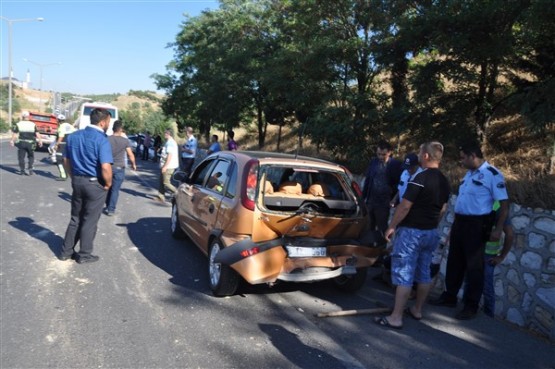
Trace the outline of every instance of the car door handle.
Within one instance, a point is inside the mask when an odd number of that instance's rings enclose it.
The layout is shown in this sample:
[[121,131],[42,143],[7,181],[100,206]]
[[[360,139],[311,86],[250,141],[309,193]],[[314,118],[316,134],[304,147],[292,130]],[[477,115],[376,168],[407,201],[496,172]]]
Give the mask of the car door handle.
[[215,208],[214,204],[210,204],[208,210],[211,214],[212,213],[214,212]]

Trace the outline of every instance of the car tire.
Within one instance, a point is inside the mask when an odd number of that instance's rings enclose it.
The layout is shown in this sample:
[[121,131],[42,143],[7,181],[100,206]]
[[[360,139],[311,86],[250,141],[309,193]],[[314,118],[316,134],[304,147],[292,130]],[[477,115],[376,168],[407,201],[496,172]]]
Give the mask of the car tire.
[[337,277],[333,279],[335,287],[342,291],[349,292],[355,292],[362,288],[366,281],[368,271],[367,268],[358,268],[356,274],[352,275],[345,275]]
[[238,274],[231,268],[229,266],[214,262],[217,255],[222,249],[222,245],[218,238],[211,242],[208,255],[209,261],[208,266],[209,284],[214,296],[221,297],[233,295],[236,291],[238,287],[240,279]]
[[179,220],[177,206],[175,203],[172,206],[170,227],[172,236],[173,237],[177,239],[184,239],[186,236],[184,232],[179,224]]

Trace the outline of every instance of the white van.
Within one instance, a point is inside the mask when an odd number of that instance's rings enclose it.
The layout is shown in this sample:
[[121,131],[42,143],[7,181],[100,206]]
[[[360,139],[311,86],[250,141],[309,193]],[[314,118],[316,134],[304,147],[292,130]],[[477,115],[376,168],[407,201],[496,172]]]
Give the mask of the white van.
[[90,125],[90,114],[92,110],[96,108],[100,108],[108,110],[111,115],[110,125],[107,131],[107,135],[113,135],[113,125],[115,120],[119,119],[118,112],[118,108],[110,104],[101,102],[86,102],[82,104],[79,117],[77,121],[76,128],[81,129],[85,128],[86,126]]

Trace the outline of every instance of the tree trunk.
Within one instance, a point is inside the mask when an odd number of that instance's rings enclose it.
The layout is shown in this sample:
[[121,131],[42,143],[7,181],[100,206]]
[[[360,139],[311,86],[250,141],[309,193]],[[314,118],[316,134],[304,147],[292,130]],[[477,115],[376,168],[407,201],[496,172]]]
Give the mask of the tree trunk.
[[478,95],[476,101],[475,121],[477,134],[479,139],[482,144],[485,140],[485,131],[484,127],[486,119],[486,110],[485,106],[486,102],[486,98],[488,69],[488,62],[483,62],[480,66],[480,71],[479,86]]
[[550,174],[555,175],[555,142],[554,140],[551,155],[551,159]]
[[277,143],[277,149],[276,149],[279,153],[280,149],[280,146],[282,134],[282,128],[283,124],[279,124],[278,138]]

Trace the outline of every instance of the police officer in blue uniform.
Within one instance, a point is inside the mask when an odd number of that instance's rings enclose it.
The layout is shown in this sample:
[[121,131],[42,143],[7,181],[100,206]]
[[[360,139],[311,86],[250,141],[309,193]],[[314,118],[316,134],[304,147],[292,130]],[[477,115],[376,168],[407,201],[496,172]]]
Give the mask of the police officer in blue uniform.
[[[93,243],[97,230],[98,221],[109,189],[112,184],[112,166],[113,158],[110,144],[105,133],[109,126],[111,117],[109,111],[98,108],[92,111],[90,115],[91,125],[68,136],[64,153],[64,163],[67,172],[71,175],[72,183],[71,218],[67,228],[61,253],[58,257],[61,260],[75,259],[78,264],[96,262],[100,258],[92,254],[93,248]],[[76,242],[80,242],[79,253],[75,252]]]
[[[434,305],[456,307],[458,291],[466,277],[465,291],[463,297],[464,308],[454,317],[460,320],[473,319],[477,313],[484,284],[484,273],[483,258],[486,242],[499,240],[508,212],[508,196],[503,175],[499,170],[491,165],[485,160],[478,144],[468,144],[460,147],[460,162],[468,171],[461,182],[455,206],[455,219],[451,229],[450,238],[450,246],[445,281],[446,289],[438,299],[430,302]],[[493,202],[497,200],[500,204],[499,215],[497,219],[492,215]],[[496,221],[496,227],[492,232],[492,227]]]

